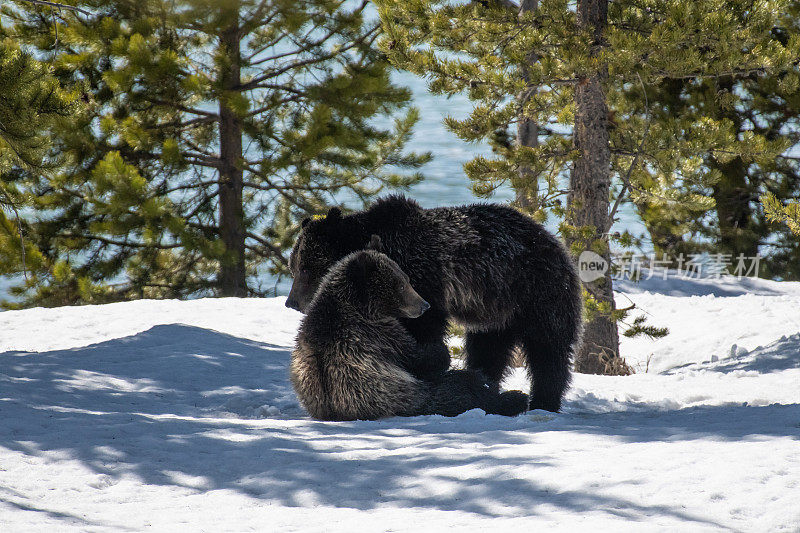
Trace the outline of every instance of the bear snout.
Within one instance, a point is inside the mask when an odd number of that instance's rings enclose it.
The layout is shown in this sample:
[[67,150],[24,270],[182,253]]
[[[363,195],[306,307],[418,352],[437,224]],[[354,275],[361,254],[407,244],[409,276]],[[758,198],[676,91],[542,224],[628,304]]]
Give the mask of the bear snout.
[[426,312],[430,308],[430,304],[426,301],[420,298],[418,302],[415,302],[402,308],[401,311],[402,315],[408,318],[417,318]]
[[300,307],[299,302],[290,295],[286,300],[284,305],[288,308],[300,311]]

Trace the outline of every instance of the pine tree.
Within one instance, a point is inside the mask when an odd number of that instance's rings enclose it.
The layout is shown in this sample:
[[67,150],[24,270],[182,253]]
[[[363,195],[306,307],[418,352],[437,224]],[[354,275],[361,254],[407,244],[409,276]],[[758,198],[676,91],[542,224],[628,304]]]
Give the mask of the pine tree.
[[[524,9],[510,0],[459,1],[377,0],[386,35],[380,44],[394,63],[429,79],[429,89],[440,94],[466,93],[476,104],[465,120],[447,119],[447,125],[466,142],[486,139],[493,143],[497,158],[475,158],[464,167],[477,194],[487,196],[499,186],[509,182],[521,196],[534,199],[527,205],[517,205],[541,220],[554,215],[560,222],[560,231],[575,255],[589,249],[608,259],[615,215],[622,200],[645,202],[653,209],[692,209],[714,205],[710,197],[678,184],[694,180],[698,189],[710,184],[714,176],[698,171],[703,156],[712,146],[735,153],[744,150],[775,154],[786,147],[780,140],[755,147],[739,142],[708,119],[691,124],[668,119],[657,121],[648,103],[647,93],[666,80],[700,80],[786,72],[780,82],[786,90],[797,85],[796,63],[800,41],[794,35],[784,43],[769,35],[787,2],[652,0],[580,0],[575,4],[562,0],[540,0],[534,9]],[[614,308],[611,279],[608,275],[585,286],[587,294],[587,331],[575,364],[578,371],[603,372],[609,367],[623,368],[615,361],[619,354],[616,321],[626,314]],[[538,143],[506,142],[508,130],[524,121],[537,126]],[[629,98],[630,91],[640,91],[641,99]],[[618,238],[622,245],[631,240],[625,233]],[[520,169],[525,169],[530,178],[521,180]]]
[[9,39],[0,40],[0,251],[0,271],[27,271],[28,263],[36,266],[40,255],[25,239],[20,214],[30,203],[30,199],[18,185],[26,176],[35,173],[40,174],[52,171],[59,164],[59,158],[51,152],[48,135],[55,123],[75,110],[74,96],[63,90],[46,65],[40,63]]
[[87,108],[53,136],[55,147],[72,163],[52,179],[27,182],[37,210],[48,215],[27,217],[28,230],[43,254],[42,267],[29,284],[26,302],[49,305],[146,297],[179,297],[208,294],[239,296],[269,292],[256,286],[254,277],[263,263],[274,274],[287,273],[286,254],[303,218],[324,212],[329,203],[365,202],[385,187],[406,187],[422,178],[415,170],[430,157],[402,151],[418,115],[414,108],[396,114],[408,105],[411,92],[390,83],[388,64],[374,46],[380,24],[365,17],[366,1],[149,0],[69,1],[89,14],[34,8],[24,2],[4,9],[6,33],[38,50],[65,83],[82,92]]
[[[669,121],[689,125],[701,122],[710,123],[728,139],[720,145],[710,144],[696,171],[711,178],[705,186],[698,186],[698,180],[689,180],[677,186],[712,199],[712,205],[701,204],[683,209],[655,207],[642,198],[636,206],[649,231],[656,252],[675,258],[682,254],[704,252],[728,254],[732,257],[762,255],[760,276],[797,279],[800,273],[800,240],[784,226],[770,224],[758,198],[766,193],[784,200],[796,199],[800,193],[800,162],[796,156],[780,152],[782,147],[795,145],[800,139],[800,92],[790,83],[785,83],[786,71],[777,71],[767,75],[727,76],[697,80],[685,79],[668,79],[651,88],[649,96],[655,123]],[[779,24],[770,30],[771,38],[784,44],[800,30],[800,2],[794,1],[780,15]],[[681,134],[692,130],[686,127],[672,130],[686,142],[692,142],[690,136]],[[641,91],[631,91],[626,95],[629,99],[642,100]],[[658,169],[648,168],[653,178],[657,179]]]

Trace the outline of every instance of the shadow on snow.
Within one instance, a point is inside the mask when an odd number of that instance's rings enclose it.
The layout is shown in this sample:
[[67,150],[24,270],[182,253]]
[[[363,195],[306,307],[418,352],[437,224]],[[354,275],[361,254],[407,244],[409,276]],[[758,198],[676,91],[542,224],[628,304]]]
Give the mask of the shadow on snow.
[[[491,447],[534,443],[540,431],[563,431],[604,434],[631,441],[691,440],[713,434],[721,439],[737,439],[753,435],[797,436],[800,405],[700,407],[667,412],[575,413],[555,416],[549,423],[536,423],[525,417],[513,421],[500,417],[460,418],[424,417],[371,422],[323,423],[306,418],[287,380],[288,349],[194,327],[175,324],[158,326],[139,334],[81,348],[40,353],[7,352],[0,355],[0,446],[32,456],[60,450],[111,481],[129,473],[149,484],[174,485],[201,491],[227,489],[292,506],[319,505],[364,509],[388,505],[471,512],[485,516],[536,515],[537,506],[545,504],[578,513],[599,510],[624,517],[669,516],[690,522],[719,525],[665,506],[650,506],[596,493],[552,490],[536,481],[535,469],[555,465],[557,459],[544,452],[517,458],[512,450],[500,459],[487,452]],[[434,489],[440,481],[448,492]]]
[[708,371],[726,374],[737,372],[754,372],[760,374],[765,374],[793,369],[800,369],[800,333],[789,336],[785,336],[765,346],[760,346],[750,351],[742,350],[741,352],[733,353],[716,361],[684,364],[670,369],[663,373],[667,375],[681,373],[687,370]]
[[660,278],[661,274],[657,273],[649,279],[645,278],[649,272],[645,269],[645,275],[640,281],[636,282],[626,279],[614,279],[614,290],[634,294],[645,292],[676,297],[702,296],[733,297],[747,295],[780,295],[784,293],[772,288],[762,280],[758,278],[745,277],[737,278],[726,276],[721,278],[725,283],[716,278],[711,277],[701,278],[683,277],[674,270],[669,271],[667,280]]

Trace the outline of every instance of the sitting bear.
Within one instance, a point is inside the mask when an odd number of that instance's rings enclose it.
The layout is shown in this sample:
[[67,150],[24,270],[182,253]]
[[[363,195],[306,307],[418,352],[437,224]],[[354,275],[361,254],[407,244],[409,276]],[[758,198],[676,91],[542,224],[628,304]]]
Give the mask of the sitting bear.
[[401,319],[412,337],[435,359],[428,366],[443,368],[448,367],[447,352],[443,347],[448,318],[462,325],[466,331],[466,368],[480,371],[493,383],[499,382],[506,372],[515,348],[524,353],[532,382],[530,407],[558,411],[571,378],[570,369],[572,355],[580,338],[582,323],[582,304],[580,284],[571,259],[557,239],[536,222],[511,208],[494,204],[424,209],[413,201],[397,195],[378,200],[370,209],[345,216],[333,207],[325,218],[303,221],[303,229],[292,251],[290,265],[294,280],[286,305],[302,312],[306,309],[320,281],[331,266],[344,256],[367,247],[374,234],[382,241],[380,250],[396,262],[431,308],[419,318]]
[[528,396],[518,391],[502,393],[476,371],[458,370],[433,372],[418,361],[429,356],[418,352],[416,343],[399,321],[399,317],[416,318],[423,314],[430,306],[410,285],[408,276],[387,256],[371,249],[348,255],[330,269],[310,303],[300,327],[291,363],[291,382],[302,404],[313,417],[324,420],[348,420],[431,414],[454,416],[473,408],[481,408],[487,412],[512,416],[526,411]]

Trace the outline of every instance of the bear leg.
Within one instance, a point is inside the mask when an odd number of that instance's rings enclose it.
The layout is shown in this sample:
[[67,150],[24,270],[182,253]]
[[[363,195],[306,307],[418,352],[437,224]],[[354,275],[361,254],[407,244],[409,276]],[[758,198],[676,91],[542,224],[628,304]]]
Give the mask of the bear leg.
[[415,357],[406,370],[419,379],[426,381],[431,381],[441,377],[449,368],[450,364],[450,356],[449,349],[443,341],[438,341],[425,344],[418,344],[415,351]]
[[508,416],[515,416],[525,411],[528,404],[528,396],[520,391],[512,391],[500,394],[497,386],[489,382],[481,373],[468,370],[451,370],[438,380],[427,383],[429,396],[421,414],[437,414],[447,416],[456,416],[471,409],[478,408],[482,409],[489,414],[500,414]]
[[532,381],[530,409],[541,409],[557,413],[560,409],[562,399],[571,381],[571,374],[570,370],[572,347],[564,338],[554,335],[552,336],[525,336],[522,340],[522,346]]
[[467,368],[480,371],[492,382],[499,383],[507,371],[515,344],[515,339],[511,332],[507,331],[475,332],[467,332],[465,346]]

